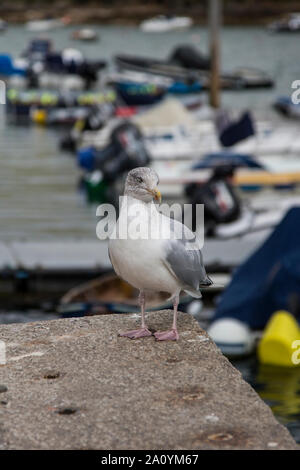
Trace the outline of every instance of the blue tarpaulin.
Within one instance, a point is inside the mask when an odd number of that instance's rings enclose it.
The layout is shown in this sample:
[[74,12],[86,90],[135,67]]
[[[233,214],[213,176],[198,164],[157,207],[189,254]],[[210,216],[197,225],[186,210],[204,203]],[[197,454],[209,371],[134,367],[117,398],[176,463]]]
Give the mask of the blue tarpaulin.
[[26,70],[18,67],[15,67],[12,59],[10,55],[6,54],[0,54],[0,75],[8,76],[15,75],[22,75],[22,76],[26,75]]
[[245,262],[238,268],[233,277],[231,282],[221,297],[215,313],[214,320],[222,318],[234,318],[244,322],[254,329],[263,329],[271,316],[276,310],[285,309],[289,310],[289,301],[291,294],[298,293],[300,296],[300,206],[290,209],[278,226],[258,250]]

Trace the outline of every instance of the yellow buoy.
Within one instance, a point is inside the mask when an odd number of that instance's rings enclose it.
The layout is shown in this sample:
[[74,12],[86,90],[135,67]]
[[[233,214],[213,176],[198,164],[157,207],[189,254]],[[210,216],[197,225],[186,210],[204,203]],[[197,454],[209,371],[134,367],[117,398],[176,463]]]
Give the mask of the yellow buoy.
[[38,110],[34,110],[32,114],[32,118],[33,122],[37,123],[38,124],[46,124],[47,117],[47,113],[46,110],[42,109],[36,109]]
[[267,324],[263,336],[258,345],[258,357],[261,363],[265,364],[288,367],[295,367],[300,365],[300,330],[297,321],[293,315],[286,311],[282,310],[274,313]]

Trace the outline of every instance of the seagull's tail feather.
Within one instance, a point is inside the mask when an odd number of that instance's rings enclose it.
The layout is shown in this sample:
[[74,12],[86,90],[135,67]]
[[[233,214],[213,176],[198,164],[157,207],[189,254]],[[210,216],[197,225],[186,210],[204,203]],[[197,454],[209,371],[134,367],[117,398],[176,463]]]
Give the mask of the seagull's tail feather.
[[[185,292],[193,297],[197,298],[201,298],[202,296],[201,291],[190,286],[187,288],[182,289],[185,291]],[[199,285],[199,289],[209,287],[213,285],[213,281],[206,275],[206,277],[200,281]]]
[[191,287],[183,289],[185,293],[186,292],[189,295],[195,298],[201,298],[202,296],[201,292],[198,290]]
[[213,285],[213,281],[210,279],[208,275],[206,275],[206,276],[202,281],[201,279],[200,283],[199,287],[201,288],[202,287],[209,287]]

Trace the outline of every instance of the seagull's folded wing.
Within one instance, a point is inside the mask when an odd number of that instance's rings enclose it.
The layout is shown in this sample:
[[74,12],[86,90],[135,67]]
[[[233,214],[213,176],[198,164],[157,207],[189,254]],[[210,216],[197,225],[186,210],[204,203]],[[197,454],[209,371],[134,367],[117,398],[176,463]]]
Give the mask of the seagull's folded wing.
[[[172,220],[172,234],[177,233],[170,239],[165,241],[163,262],[169,270],[182,284],[183,290],[195,296],[201,297],[201,293],[199,291],[199,287],[210,286],[212,282],[207,275],[204,266],[201,250],[199,249],[195,235],[186,227],[178,222]],[[181,229],[181,234],[177,231]]]

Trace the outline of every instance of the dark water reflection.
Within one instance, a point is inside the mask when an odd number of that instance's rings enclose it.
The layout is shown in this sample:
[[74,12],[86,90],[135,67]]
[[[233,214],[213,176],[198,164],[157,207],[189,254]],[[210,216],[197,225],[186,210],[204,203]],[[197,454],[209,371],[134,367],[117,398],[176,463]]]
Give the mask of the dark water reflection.
[[237,361],[231,361],[234,366],[242,373],[243,377],[256,391],[265,403],[269,405],[278,421],[287,427],[294,438],[300,444],[300,368],[286,368],[267,366],[259,364],[254,356],[250,358]]

